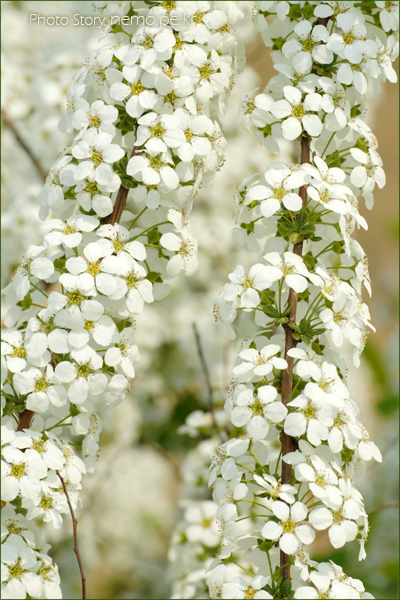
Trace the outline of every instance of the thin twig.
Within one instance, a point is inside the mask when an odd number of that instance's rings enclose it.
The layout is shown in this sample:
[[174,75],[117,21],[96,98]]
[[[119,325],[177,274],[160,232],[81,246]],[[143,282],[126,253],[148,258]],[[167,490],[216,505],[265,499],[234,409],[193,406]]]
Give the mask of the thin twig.
[[63,478],[58,470],[55,470],[61,482],[68,505],[72,520],[73,526],[73,533],[74,545],[73,549],[76,555],[79,567],[81,577],[82,589],[82,599],[85,600],[86,598],[86,578],[84,572],[81,558],[78,545],[77,530],[77,525],[78,523],[73,510],[72,506],[66,486]]
[[379,512],[387,509],[399,507],[399,501],[397,500],[398,501],[394,501],[386,503],[372,509],[367,512],[368,516],[370,516]]
[[[119,222],[126,204],[127,198],[130,189],[125,188],[121,183],[116,199],[113,211],[109,218],[107,219],[107,223],[113,225]],[[134,147],[132,151],[131,158],[135,156],[136,152],[139,148]]]
[[194,333],[196,342],[197,351],[205,378],[208,394],[208,409],[212,417],[213,425],[215,431],[219,438],[221,438],[221,433],[218,426],[215,416],[214,408],[214,390],[212,385],[211,380],[209,369],[205,358],[202,346],[201,341],[200,335],[196,324],[192,323]]
[[[285,353],[284,357],[287,362],[288,366],[282,373],[281,394],[283,404],[285,405],[290,401],[291,397],[293,382],[293,358],[287,354],[289,350],[296,347],[298,342],[293,338],[293,331],[289,325],[296,322],[298,294],[290,287],[288,298],[288,303],[291,307],[289,315],[289,322],[283,326],[285,331]],[[295,439],[283,432],[282,433],[282,456],[297,449],[297,443]],[[301,139],[301,153],[300,164],[310,163],[310,140],[303,136]],[[290,564],[288,564],[289,557],[281,549],[280,556],[280,561],[283,581],[290,578]],[[291,480],[292,466],[283,460],[282,463],[282,484],[290,484]],[[302,199],[303,207],[305,206],[307,199],[307,184],[299,188],[299,194]],[[302,257],[303,247],[303,241],[293,245],[293,253]]]
[[11,130],[16,140],[28,156],[36,169],[42,180],[45,181],[47,174],[41,165],[39,161],[32,151],[20,135],[16,127],[7,114],[3,109],[1,113],[2,118],[7,127]]

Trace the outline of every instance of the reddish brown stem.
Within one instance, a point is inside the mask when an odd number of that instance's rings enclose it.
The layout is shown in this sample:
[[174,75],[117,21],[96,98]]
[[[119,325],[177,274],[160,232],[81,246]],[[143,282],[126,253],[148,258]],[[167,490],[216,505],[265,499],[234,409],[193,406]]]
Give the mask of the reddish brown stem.
[[[119,222],[126,204],[127,198],[130,189],[125,188],[121,183],[116,199],[113,211],[109,218],[107,222],[112,225]],[[135,156],[137,148],[134,147],[132,152],[131,157]]]
[[63,489],[67,502],[71,516],[73,525],[73,532],[74,546],[73,548],[76,555],[79,567],[81,579],[82,591],[82,599],[85,600],[86,598],[86,578],[84,573],[83,566],[79,550],[77,532],[77,526],[78,522],[75,516],[64,479],[61,475],[57,469],[56,472],[61,482]]
[[[297,342],[293,337],[293,331],[288,324],[295,323],[296,319],[298,295],[291,287],[288,297],[288,303],[291,307],[288,318],[289,322],[283,326],[285,331],[285,352],[284,357],[288,365],[282,374],[281,391],[282,402],[286,405],[291,400],[291,396],[293,384],[293,358],[287,354],[289,350],[296,347]],[[297,448],[297,443],[295,439],[282,432],[281,440],[282,446],[282,459],[287,453],[292,452]],[[301,149],[300,164],[310,163],[310,140],[306,137],[301,137]],[[283,581],[290,578],[290,565],[288,563],[289,556],[282,551],[280,553],[280,562]],[[282,484],[291,484],[292,466],[282,461]],[[304,207],[307,201],[307,184],[300,188],[299,193]],[[293,245],[293,253],[302,257],[303,247],[303,241]]]

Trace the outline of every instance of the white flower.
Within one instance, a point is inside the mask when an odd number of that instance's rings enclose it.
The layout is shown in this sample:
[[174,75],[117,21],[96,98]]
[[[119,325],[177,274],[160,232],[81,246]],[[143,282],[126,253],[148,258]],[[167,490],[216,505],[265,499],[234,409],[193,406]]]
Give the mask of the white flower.
[[89,128],[94,128],[100,133],[106,133],[112,136],[115,136],[115,128],[112,124],[118,119],[118,110],[113,106],[107,105],[101,100],[96,100],[90,105],[81,97],[76,104],[75,109],[71,122],[74,128],[79,131],[82,132]]
[[185,509],[184,518],[187,523],[185,533],[190,542],[200,542],[206,546],[211,548],[219,545],[221,538],[217,525],[216,519],[218,507],[215,502],[210,501],[192,502]]
[[399,8],[398,3],[394,2],[376,1],[375,3],[380,10],[379,15],[380,21],[385,32],[389,32],[391,30],[397,31],[399,27]]
[[247,274],[241,265],[238,265],[233,272],[229,274],[229,278],[232,283],[224,287],[224,298],[228,301],[240,296],[240,306],[247,308],[256,308],[260,303],[260,296],[258,292],[270,288],[274,280],[271,277],[266,266],[258,263],[251,267]]
[[295,553],[301,543],[306,545],[312,543],[315,538],[315,532],[307,525],[298,524],[307,519],[308,510],[305,504],[300,502],[296,502],[290,507],[282,501],[275,501],[270,509],[279,520],[278,522],[270,520],[264,525],[261,531],[261,535],[267,539],[274,540],[279,540],[279,546],[283,552],[290,555]]
[[22,498],[27,497],[40,493],[41,487],[40,480],[47,476],[47,468],[41,458],[39,453],[32,449],[28,449],[24,452],[12,446],[5,446],[2,450],[2,455],[4,460],[2,460],[2,481],[1,498],[8,502],[13,500],[20,494]]
[[93,130],[89,130],[85,135],[83,139],[73,146],[71,151],[73,156],[81,161],[74,173],[74,178],[76,182],[86,178],[93,178],[99,185],[108,185],[113,181],[114,173],[109,163],[113,163],[120,160],[124,156],[125,152],[119,145],[111,143],[113,137],[106,133],[98,133]]
[[14,290],[18,300],[23,300],[30,290],[31,283],[30,279],[32,276],[45,281],[49,279],[54,274],[54,265],[52,260],[43,256],[39,256],[45,251],[45,246],[38,246],[30,245],[26,253],[22,258],[13,280],[9,287],[10,287]]
[[153,151],[150,147],[146,153],[142,153],[131,158],[128,163],[127,168],[127,174],[142,182],[146,185],[157,185],[162,181],[167,191],[175,190],[179,184],[179,177],[175,169],[167,164],[174,164],[169,155],[157,149]]
[[284,428],[285,433],[293,437],[299,437],[306,432],[308,441],[315,446],[319,446],[322,440],[326,440],[329,434],[328,427],[333,424],[332,411],[330,405],[317,400],[312,400],[305,395],[301,394],[292,401],[287,404],[288,407],[298,408],[298,412],[290,412],[285,419]]
[[102,262],[103,269],[107,272],[115,275],[117,286],[115,293],[110,298],[117,300],[126,296],[126,306],[130,313],[135,314],[141,314],[145,303],[151,303],[154,301],[151,282],[146,277],[146,270],[133,259],[131,255],[126,252],[122,252],[117,256],[108,256]]
[[310,490],[316,498],[326,500],[335,505],[341,505],[342,501],[342,495],[338,487],[338,479],[335,473],[324,460],[314,454],[310,459],[308,463],[302,462],[295,466],[296,477],[301,481],[307,482]]
[[298,194],[293,192],[293,189],[303,186],[308,181],[308,177],[306,173],[302,171],[295,171],[292,173],[289,169],[284,168],[280,169],[269,169],[264,173],[265,186],[262,180],[255,185],[249,187],[246,196],[246,204],[255,200],[259,201],[263,200],[260,205],[260,210],[262,215],[267,218],[276,213],[281,207],[281,202],[289,211],[299,211],[302,207],[302,200]]
[[236,398],[236,405],[232,412],[231,417],[232,422],[235,426],[240,427],[247,424],[247,429],[250,436],[256,439],[264,439],[268,433],[269,429],[268,421],[275,423],[281,422],[287,414],[287,408],[280,402],[274,402],[277,397],[277,390],[272,386],[269,385],[258,388],[256,397],[251,387],[240,391]]
[[112,347],[108,349],[105,355],[104,360],[107,365],[114,367],[120,365],[125,375],[130,378],[135,378],[135,370],[133,364],[139,361],[140,356],[138,347],[133,342],[133,328],[125,328],[121,333],[119,342]]
[[84,256],[72,257],[67,260],[65,265],[70,273],[63,273],[59,278],[60,283],[68,289],[75,286],[86,291],[94,296],[97,291],[109,297],[113,295],[117,287],[114,277],[107,272],[104,272],[103,265],[104,261],[99,260],[107,254],[107,249],[99,241],[87,244],[83,250]]
[[13,380],[14,385],[17,392],[22,395],[27,395],[26,406],[27,410],[32,410],[39,413],[44,412],[48,409],[49,404],[58,407],[65,405],[67,401],[67,394],[65,389],[54,376],[54,371],[52,366],[48,365],[45,373],[37,369],[33,369],[15,374]]
[[78,216],[70,217],[65,221],[58,219],[52,219],[45,222],[44,227],[50,231],[44,237],[45,242],[50,246],[56,246],[63,243],[67,248],[73,248],[79,245],[82,240],[82,231],[86,232],[93,231],[99,224],[99,220],[88,215],[80,215]]
[[[147,255],[145,246],[140,242],[136,240],[132,241],[129,241],[131,234],[127,229],[118,223],[113,224],[115,225],[109,225],[109,224],[100,226],[95,233],[100,237],[105,238],[109,240],[108,245],[109,254],[114,253],[118,255],[119,253],[124,251],[129,253],[136,261],[143,261],[146,259]],[[107,246],[102,243],[102,247],[104,248]]]
[[[122,101],[129,97],[126,106],[127,114],[134,118],[138,118],[146,111],[155,107],[158,99],[156,93],[151,89],[146,89],[146,75],[138,65],[130,67],[124,66],[122,70],[124,78],[127,83],[117,82],[112,84],[110,91],[111,97],[118,101]],[[140,82],[143,75],[143,84]]]
[[342,507],[337,510],[333,511],[324,507],[316,508],[310,512],[309,519],[313,527],[318,530],[323,530],[329,528],[329,538],[331,543],[334,548],[341,548],[348,542],[354,540],[358,532],[358,528],[355,520],[359,517],[361,512],[359,503],[352,499],[344,500]]
[[138,119],[137,135],[135,145],[138,146],[144,146],[148,150],[155,151],[156,153],[165,152],[170,148],[178,148],[186,142],[186,137],[181,126],[178,118],[174,115],[165,114],[159,115],[154,112],[149,112]]
[[373,55],[375,43],[371,40],[366,40],[367,34],[365,26],[361,23],[356,23],[354,19],[354,15],[349,13],[344,13],[337,16],[337,23],[344,33],[332,33],[327,43],[327,48],[353,64],[357,64],[361,62],[363,58],[363,54]]
[[333,54],[322,42],[327,42],[329,37],[327,29],[322,25],[317,25],[313,27],[309,21],[304,20],[297,23],[294,29],[294,33],[298,36],[299,40],[293,38],[283,44],[282,51],[285,57],[292,58],[293,67],[300,73],[310,73],[313,61],[323,64],[332,62],[333,58]]
[[103,218],[111,214],[113,209],[113,204],[110,195],[118,189],[121,183],[118,175],[114,173],[110,182],[107,184],[100,185],[92,176],[81,180],[76,183],[76,199],[79,205],[86,211],[93,209],[96,214],[100,217]]
[[215,133],[215,126],[211,120],[205,115],[199,115],[193,116],[186,110],[180,108],[174,112],[174,118],[178,119],[179,125],[185,136],[184,142],[177,148],[176,153],[183,162],[190,162],[196,157],[205,157],[212,152],[212,146],[208,137]]
[[270,594],[262,589],[267,583],[267,578],[261,575],[258,575],[253,578],[251,582],[249,583],[243,578],[239,576],[233,578],[230,582],[222,584],[222,599],[243,598],[266,599],[273,598]]
[[304,129],[310,136],[315,137],[320,135],[322,130],[322,124],[318,116],[309,113],[319,111],[321,102],[321,96],[316,93],[312,93],[306,94],[304,101],[302,101],[302,94],[299,89],[291,86],[284,86],[283,90],[285,99],[275,102],[271,107],[272,114],[277,118],[283,120],[282,125],[282,131],[283,137],[289,140],[293,140],[299,137]]
[[4,355],[8,368],[13,374],[23,370],[27,364],[26,362],[27,354],[22,335],[20,331],[14,330],[4,330],[2,333],[1,354]]
[[36,573],[29,570],[36,568],[37,560],[34,552],[19,535],[14,535],[11,540],[5,542],[2,546],[2,572],[1,576],[2,582],[2,598],[6,599],[25,598],[30,592],[34,594],[32,597],[37,597],[34,582],[36,578]]
[[167,265],[167,273],[172,276],[177,275],[181,270],[185,271],[186,275],[191,275],[196,271],[198,266],[197,251],[197,242],[187,228],[183,228],[180,232],[180,237],[174,233],[170,232],[163,234],[160,239],[161,246],[170,251],[175,252],[175,256],[170,259]]
[[298,490],[295,486],[288,484],[283,484],[277,481],[275,477],[264,473],[262,477],[256,474],[253,475],[253,478],[257,483],[261,487],[266,490],[271,499],[275,500],[279,499],[289,504],[293,504],[295,501],[295,496],[298,492]]
[[99,371],[103,363],[102,357],[87,345],[85,348],[71,351],[72,361],[63,361],[57,364],[55,371],[56,377],[63,383],[71,383],[68,390],[68,398],[73,402],[77,404],[83,403],[87,398],[89,393],[96,396],[102,393],[107,386],[107,378],[105,374]]
[[251,372],[258,377],[263,377],[272,372],[273,368],[282,369],[287,368],[287,361],[276,356],[281,350],[280,346],[275,344],[269,344],[261,349],[259,352],[252,348],[243,350],[239,353],[239,357],[243,361],[233,368],[233,375],[242,375]]
[[151,27],[141,28],[132,36],[130,48],[124,57],[123,61],[125,65],[132,66],[140,61],[140,65],[143,69],[147,69],[153,65],[156,61],[166,61],[170,59],[172,54],[172,49],[176,42],[172,29],[168,25],[159,31],[158,28]]
[[326,309],[322,310],[319,316],[325,327],[331,331],[332,340],[336,347],[341,347],[344,338],[348,339],[353,345],[358,346],[360,339],[360,330],[354,319],[358,311],[358,304],[356,298],[349,298],[344,292],[340,292],[336,297],[333,303],[332,309]]
[[307,279],[309,279],[314,285],[321,286],[321,280],[319,276],[309,272],[306,267],[302,258],[292,252],[285,252],[283,255],[284,261],[278,252],[271,252],[262,257],[268,262],[274,266],[267,266],[268,271],[275,280],[281,279],[283,276],[288,286],[298,293],[304,292],[307,288]]
[[377,152],[372,149],[369,150],[369,155],[358,148],[351,148],[350,151],[353,158],[363,166],[357,166],[352,170],[350,178],[351,183],[357,187],[363,189],[363,194],[368,194],[372,192],[376,182],[380,189],[384,187],[386,180],[385,174],[381,166],[382,161]]

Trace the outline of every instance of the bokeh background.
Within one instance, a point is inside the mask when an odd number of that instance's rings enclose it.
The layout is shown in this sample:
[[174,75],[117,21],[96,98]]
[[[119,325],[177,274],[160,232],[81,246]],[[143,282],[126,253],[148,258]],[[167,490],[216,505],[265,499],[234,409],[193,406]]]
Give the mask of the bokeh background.
[[[247,46],[247,66],[236,81],[223,122],[228,143],[226,162],[209,188],[201,190],[195,204],[192,226],[199,243],[200,270],[191,278],[177,280],[171,294],[161,302],[148,306],[137,326],[137,340],[142,358],[138,366],[138,377],[129,399],[116,408],[101,407],[103,421],[102,450],[95,474],[84,481],[83,505],[79,513],[79,537],[88,584],[88,598],[169,598],[173,571],[167,557],[171,534],[180,515],[181,467],[185,454],[197,444],[191,437],[176,433],[190,412],[207,408],[207,395],[191,323],[197,324],[218,401],[222,404],[239,341],[224,342],[214,323],[211,304],[238,262],[247,263],[253,258],[232,242],[231,232],[234,225],[234,190],[247,173],[262,172],[272,157],[243,129],[237,116],[241,95],[264,86],[273,73],[272,64],[259,37],[253,37],[250,14],[253,2],[240,2],[248,17],[240,33]],[[37,216],[36,198],[50,165],[70,140],[57,128],[66,106],[65,95],[72,76],[95,46],[100,31],[94,27],[72,27],[72,14],[91,15],[94,11],[91,2],[34,2],[2,1],[2,286],[7,284],[28,245],[42,242],[41,223]],[[374,212],[362,211],[371,226],[368,232],[360,231],[357,237],[368,254],[373,290],[370,306],[376,333],[370,335],[359,369],[351,372],[349,380],[352,396],[360,406],[362,419],[384,456],[383,465],[370,464],[365,477],[356,484],[365,496],[367,511],[398,500],[398,248],[399,228],[398,205],[398,123],[399,85],[384,84],[380,97],[369,96],[367,121],[377,136],[387,178],[386,188],[377,191]],[[398,599],[398,508],[385,508],[372,514],[367,560],[358,563],[356,541],[333,553],[326,539],[320,537],[313,554],[317,561],[332,558],[347,574],[362,579],[368,591],[381,599]],[[60,531],[48,530],[53,555],[60,568],[64,597],[78,599],[80,582],[73,550],[69,519]],[[68,27],[29,26],[29,14],[70,16]],[[283,155],[290,157],[291,146],[283,146]]]

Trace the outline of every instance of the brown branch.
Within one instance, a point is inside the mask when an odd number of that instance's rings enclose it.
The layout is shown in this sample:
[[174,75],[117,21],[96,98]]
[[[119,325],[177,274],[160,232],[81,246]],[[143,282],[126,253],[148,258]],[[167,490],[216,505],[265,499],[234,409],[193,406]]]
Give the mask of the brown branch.
[[367,512],[367,515],[370,516],[379,512],[386,509],[395,508],[399,507],[399,501],[397,500],[398,501],[394,501],[386,503],[372,509]]
[[18,424],[17,431],[23,431],[24,429],[28,429],[35,413],[34,411],[27,409],[25,409],[20,415]]
[[[293,358],[287,354],[289,350],[296,347],[298,342],[293,338],[293,331],[288,324],[295,323],[296,319],[298,294],[290,287],[287,304],[291,306],[287,324],[283,325],[285,332],[285,352],[284,357],[288,365],[282,374],[281,391],[282,402],[285,406],[291,399],[293,382]],[[288,453],[297,449],[297,443],[295,439],[286,434],[282,431],[281,437],[282,451],[282,458]],[[310,163],[310,142],[309,138],[303,136],[301,139],[301,149],[300,164]],[[280,553],[280,562],[283,581],[290,578],[290,566],[288,563],[289,556],[282,551]],[[290,464],[286,463],[282,459],[282,484],[290,484],[291,480],[292,468]],[[304,208],[307,200],[307,184],[298,189]],[[302,257],[303,247],[303,241],[293,245],[293,253]]]
[[218,437],[222,440],[222,436],[220,431],[215,417],[214,406],[214,390],[212,385],[211,380],[209,369],[203,352],[200,335],[197,327],[195,323],[192,323],[192,325],[195,337],[197,350],[206,383],[208,394],[208,409],[212,417],[213,425],[215,431]]
[[33,164],[42,180],[46,181],[47,174],[41,165],[39,161],[32,151],[23,139],[14,124],[8,116],[6,112],[2,108],[1,114],[3,121],[7,127],[11,130],[16,140],[28,156]]
[[[107,223],[113,225],[119,222],[126,204],[127,198],[130,189],[125,188],[121,183],[116,199],[113,211],[111,215],[108,218]],[[135,156],[136,152],[139,148],[134,147],[131,154],[131,158]]]
[[83,566],[80,554],[78,545],[77,530],[77,526],[78,522],[75,516],[69,496],[66,485],[63,478],[58,470],[55,470],[61,482],[68,505],[72,520],[73,526],[73,533],[74,545],[73,549],[76,555],[79,567],[81,579],[82,587],[82,600],[86,599],[86,578],[84,573]]

